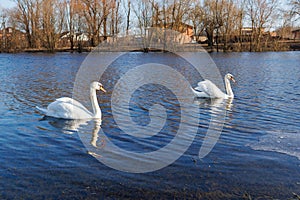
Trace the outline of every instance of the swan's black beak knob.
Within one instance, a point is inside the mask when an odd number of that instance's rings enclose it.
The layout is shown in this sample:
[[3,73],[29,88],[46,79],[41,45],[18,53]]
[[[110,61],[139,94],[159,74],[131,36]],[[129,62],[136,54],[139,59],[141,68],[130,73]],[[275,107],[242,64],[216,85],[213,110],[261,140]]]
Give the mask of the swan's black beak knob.
[[105,94],[106,92],[106,91],[103,86],[100,86],[100,90],[104,92]]
[[232,78],[231,76],[230,80],[234,82],[232,83],[236,83],[236,81],[233,76]]

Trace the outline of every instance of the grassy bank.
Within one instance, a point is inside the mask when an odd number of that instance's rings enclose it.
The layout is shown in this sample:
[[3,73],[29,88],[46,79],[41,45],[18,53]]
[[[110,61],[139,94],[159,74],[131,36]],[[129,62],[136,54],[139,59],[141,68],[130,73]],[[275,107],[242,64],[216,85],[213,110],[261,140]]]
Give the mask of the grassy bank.
[[60,48],[56,48],[51,50],[44,48],[35,48],[15,49],[13,48],[0,50],[0,53],[18,53],[22,52],[33,53],[44,53],[67,52],[71,53],[76,52],[89,52],[93,50],[104,51],[110,52],[111,51],[134,51],[147,52],[164,51],[164,49],[174,49],[174,51],[202,51],[204,50],[208,52],[255,52],[278,51],[300,51],[300,40],[286,40],[284,41],[275,41],[262,43],[262,44],[259,48],[255,48],[250,42],[238,43],[230,43],[225,46],[221,43],[210,46],[206,44],[191,44],[193,43],[185,44],[174,44],[172,47],[166,48],[162,45],[156,45],[155,49],[154,47],[145,48],[138,44],[132,43],[127,43],[126,45],[120,44],[111,44],[107,43],[101,44],[97,47],[91,47],[89,46],[71,49],[67,47]]

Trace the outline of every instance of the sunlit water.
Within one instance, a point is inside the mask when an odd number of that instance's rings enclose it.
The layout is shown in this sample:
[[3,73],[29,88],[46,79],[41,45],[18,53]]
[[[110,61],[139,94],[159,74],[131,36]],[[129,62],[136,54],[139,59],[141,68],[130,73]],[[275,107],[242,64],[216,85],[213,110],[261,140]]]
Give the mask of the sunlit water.
[[[0,54],[0,128],[1,132],[0,143],[0,199],[89,199],[112,198],[147,199],[159,198],[180,199],[240,199],[249,195],[253,198],[277,198],[282,199],[293,198],[293,193],[300,194],[300,129],[299,125],[300,95],[300,52],[279,52],[277,53],[249,53],[211,54],[222,75],[229,72],[235,75],[237,83],[232,86],[236,97],[232,102],[214,102],[197,99],[190,106],[200,112],[198,131],[190,148],[174,163],[160,170],[142,174],[133,174],[111,169],[98,161],[102,156],[89,151],[82,142],[101,147],[105,141],[98,133],[99,124],[92,122],[69,121],[43,117],[34,106],[46,106],[57,98],[63,96],[71,96],[76,73],[87,54],[71,54],[65,53],[49,54]],[[158,85],[145,85],[133,93],[130,105],[131,120],[141,125],[149,125],[149,109],[154,103],[159,103],[165,107],[167,116],[166,124],[158,135],[150,138],[135,138],[122,132],[118,127],[112,115],[110,100],[115,83],[127,70],[148,60],[154,60],[167,64],[175,65],[194,86],[202,79],[193,70],[184,64],[177,63],[173,55],[166,53],[130,53],[112,66],[104,75],[101,80],[108,92],[98,95],[103,117],[101,128],[114,143],[128,151],[145,152],[154,151],[168,144],[176,134],[180,122],[179,101],[169,89]],[[206,134],[211,118],[218,115],[218,110],[226,110],[225,122],[222,133],[213,149],[206,157],[199,159],[198,154]],[[117,110],[122,113],[124,108]]]

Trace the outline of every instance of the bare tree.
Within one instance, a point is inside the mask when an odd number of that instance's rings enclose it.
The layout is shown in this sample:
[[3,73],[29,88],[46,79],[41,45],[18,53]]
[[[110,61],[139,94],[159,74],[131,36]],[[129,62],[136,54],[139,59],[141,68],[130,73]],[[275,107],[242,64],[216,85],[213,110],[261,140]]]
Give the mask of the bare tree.
[[2,30],[2,37],[0,39],[0,52],[3,51],[5,51],[7,47],[6,29],[7,23],[9,16],[8,18],[8,14],[7,10],[6,10],[2,8],[0,8],[0,25],[1,29],[0,30]]
[[68,37],[70,42],[70,48],[73,52],[74,49],[74,45],[75,34],[75,23],[76,17],[75,19],[76,11],[76,6],[77,2],[73,0],[65,0],[64,2],[64,6],[63,6],[66,10],[66,18],[67,28],[69,33]]
[[56,0],[43,0],[41,5],[42,5],[41,13],[42,31],[43,35],[42,33],[41,39],[43,40],[44,45],[49,51],[54,52],[59,35],[62,29],[62,27],[63,21],[59,20],[60,19],[64,19],[64,16],[59,16],[64,14],[64,12],[59,12],[60,10],[62,11],[63,9],[56,9],[57,7],[59,8],[61,7],[58,1]]
[[222,25],[223,25],[220,30],[221,31],[223,46],[223,51],[227,51],[228,49],[228,42],[231,41],[236,40],[231,36],[234,35],[238,35],[239,39],[241,36],[239,30],[241,30],[242,26],[243,15],[243,11],[240,7],[239,8],[237,3],[236,3],[232,0],[227,0],[222,2],[222,12],[221,10],[222,16]]
[[237,10],[238,8],[237,19],[238,32],[237,35],[238,45],[238,49],[236,50],[241,51],[242,51],[242,45],[244,41],[243,34],[242,30],[244,25],[243,22],[244,24],[245,13],[244,4],[244,0],[237,0],[236,2]]
[[275,13],[278,5],[278,0],[246,0],[246,12],[251,23],[252,33],[251,38],[250,51],[254,50],[257,51],[261,51],[261,41],[263,34],[264,30],[268,25],[270,29],[272,17]]
[[202,35],[205,29],[204,22],[205,16],[204,11],[198,0],[197,2],[195,2],[194,6],[189,13],[189,18],[193,24],[194,34],[196,41],[199,41],[200,36]]
[[158,27],[161,22],[160,16],[162,12],[160,8],[158,3],[153,0],[151,1],[152,7],[152,25],[150,26],[154,27]]
[[152,15],[152,10],[151,8],[152,4],[148,1],[137,1],[134,5],[133,10],[137,19],[138,26],[140,30],[140,34],[144,36],[146,35],[147,29],[149,27],[153,24],[151,23]]
[[39,36],[39,30],[40,26],[39,22],[40,16],[40,6],[41,2],[38,0],[15,0],[17,5],[17,9],[15,11],[13,15],[13,17],[18,23],[20,30],[24,30],[25,31],[27,40],[30,48],[38,48],[40,45],[38,40]]
[[170,15],[171,23],[171,28],[177,30],[179,30],[183,23],[185,23],[189,21],[188,17],[190,9],[190,3],[193,1],[183,0],[174,0],[172,4],[170,5],[169,6],[171,17]]
[[102,9],[103,21],[102,19],[103,23],[103,35],[105,40],[107,36],[107,18],[109,13],[107,12],[109,12],[108,7],[108,2],[106,0],[102,0]]
[[128,35],[128,33],[130,26],[130,20],[131,8],[131,4],[130,0],[128,0],[128,8],[127,6],[128,9],[126,15],[126,20],[127,18],[126,25],[126,35]]
[[214,32],[217,26],[216,17],[216,5],[214,0],[206,0],[204,1],[203,10],[205,18],[204,17],[203,21],[205,28],[206,35],[208,39],[208,44],[212,51],[212,49],[214,42]]
[[297,19],[300,19],[300,0],[290,0],[289,4],[291,5],[292,9],[291,8],[291,13],[292,15],[297,17]]
[[84,6],[83,8],[84,16],[86,20],[88,27],[88,31],[90,35],[91,44],[92,46],[96,46],[99,42],[100,28],[103,20],[101,14],[100,16],[101,10],[101,2],[97,0],[82,0],[82,2]]

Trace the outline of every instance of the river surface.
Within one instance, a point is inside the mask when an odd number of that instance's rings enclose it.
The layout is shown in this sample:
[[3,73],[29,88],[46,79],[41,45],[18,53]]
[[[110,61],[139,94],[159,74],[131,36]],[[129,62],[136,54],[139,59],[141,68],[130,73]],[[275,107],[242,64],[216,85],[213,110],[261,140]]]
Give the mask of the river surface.
[[[133,52],[121,57],[108,68],[100,79],[106,89],[106,93],[98,93],[98,101],[102,111],[102,121],[101,126],[95,121],[82,122],[45,117],[35,107],[44,107],[61,96],[73,97],[74,93],[73,88],[77,73],[88,54],[71,54],[67,53],[45,54],[0,54],[0,128],[1,132],[0,143],[0,199],[179,199],[274,199],[289,199],[300,193],[300,52],[229,53],[215,53],[209,54],[218,67],[222,76],[229,72],[234,75],[237,83],[232,85],[235,96],[234,100],[219,102],[195,99],[186,110],[192,110],[190,115],[195,116],[193,112],[199,113],[196,117],[198,124],[183,120],[180,104],[175,92],[159,84],[147,84],[138,88],[130,94],[129,110],[126,117],[126,107],[111,108],[115,102],[110,100],[123,92],[113,91],[120,78],[135,66],[156,61],[162,64],[172,66],[185,77],[193,87],[202,79],[194,69],[170,53],[146,53]],[[130,173],[127,167],[132,158],[121,159],[113,153],[100,152],[109,140],[122,149],[139,155],[159,150],[172,142],[182,124],[184,125],[183,133],[188,133],[193,130],[197,130],[186,149],[178,156],[176,148],[169,155],[178,157],[175,161],[159,169],[143,173]],[[222,125],[222,132],[215,136],[215,141],[210,152],[200,158],[199,151],[207,139],[207,132],[213,120]],[[159,134],[136,138],[132,124],[137,124],[141,127],[151,124],[151,119],[155,122],[163,121]],[[151,116],[154,103],[163,106],[166,119],[160,120],[159,116]],[[118,119],[113,117],[116,112],[127,126],[122,129],[118,127]],[[150,159],[154,162],[160,162],[169,156]],[[177,138],[176,147],[187,144]],[[149,162],[142,156],[134,159],[143,162]],[[143,167],[143,164],[132,168],[132,172]],[[118,167],[111,168],[106,162]]]

